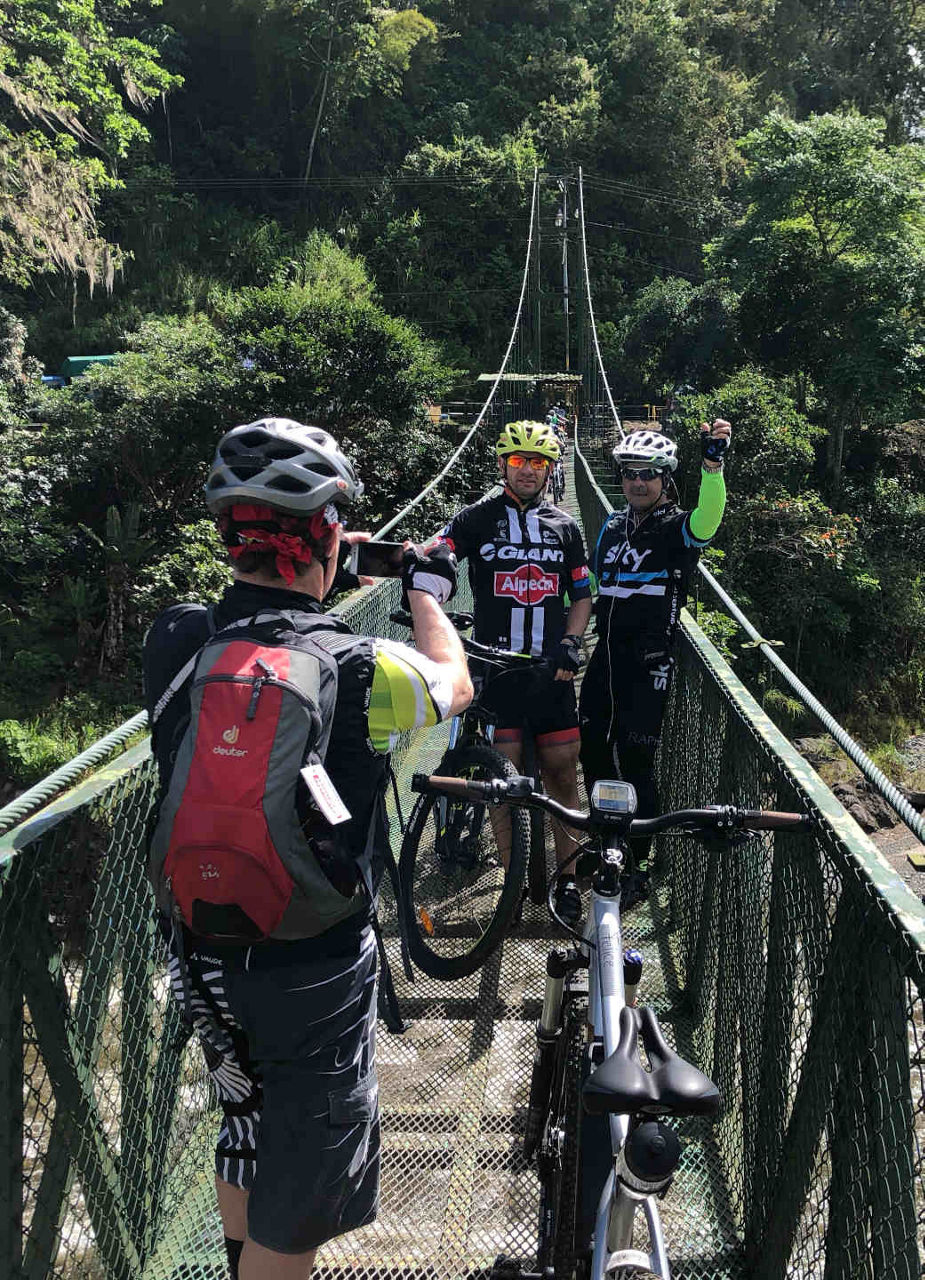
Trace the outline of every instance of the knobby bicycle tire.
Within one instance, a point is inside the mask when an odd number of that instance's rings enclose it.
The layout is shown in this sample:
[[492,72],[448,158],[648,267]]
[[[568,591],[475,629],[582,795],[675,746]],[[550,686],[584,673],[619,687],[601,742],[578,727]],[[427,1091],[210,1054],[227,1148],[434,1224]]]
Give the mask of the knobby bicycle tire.
[[[530,901],[536,905],[543,905],[546,901],[547,886],[546,833],[547,826],[545,814],[539,810],[532,809],[528,811],[529,834],[529,850],[527,880]],[[523,750],[522,768],[525,775],[534,777],[537,789],[542,790],[542,783],[538,773],[535,750],[532,740],[525,735]]]
[[[501,941],[518,904],[525,876],[528,847],[528,827],[525,811],[511,807],[511,853],[507,869],[503,869],[494,839],[487,805],[472,801],[448,801],[434,795],[421,795],[412,811],[402,844],[399,863],[399,878],[410,953],[414,963],[428,976],[445,981],[466,977],[480,967]],[[516,772],[509,760],[490,746],[474,743],[459,746],[445,755],[434,772],[446,776],[467,776],[481,780],[514,778]]]
[[528,884],[530,901],[536,905],[543,905],[546,900],[548,879],[547,872],[546,845],[546,822],[542,811],[531,810],[529,815],[530,845],[528,868]]
[[584,1243],[576,1239],[577,1200],[579,1189],[579,1119],[582,1067],[582,1061],[586,1043],[587,1005],[583,998],[568,1000],[564,1016],[562,1054],[563,1069],[553,1087],[558,1089],[552,1122],[561,1128],[563,1136],[559,1166],[552,1176],[557,1180],[554,1217],[553,1263],[556,1280],[582,1280],[587,1274],[587,1253]]

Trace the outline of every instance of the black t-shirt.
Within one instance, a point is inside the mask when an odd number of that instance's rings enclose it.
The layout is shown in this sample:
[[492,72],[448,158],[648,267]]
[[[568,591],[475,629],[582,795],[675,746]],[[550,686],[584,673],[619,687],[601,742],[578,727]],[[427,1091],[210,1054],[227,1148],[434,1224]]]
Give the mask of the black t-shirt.
[[564,635],[568,604],[590,597],[590,581],[585,550],[579,527],[570,516],[542,498],[523,508],[505,492],[469,506],[451,520],[440,536],[453,549],[460,560],[467,559],[475,604],[474,634],[477,641],[518,652],[549,656]]

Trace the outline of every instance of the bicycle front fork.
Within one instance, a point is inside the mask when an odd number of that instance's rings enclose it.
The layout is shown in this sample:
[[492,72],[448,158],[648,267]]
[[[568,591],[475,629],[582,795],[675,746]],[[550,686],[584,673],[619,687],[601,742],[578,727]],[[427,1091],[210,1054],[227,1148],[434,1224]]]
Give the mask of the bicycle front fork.
[[587,965],[587,960],[575,950],[555,949],[548,954],[542,1011],[536,1030],[536,1045],[531,1076],[530,1092],[523,1143],[524,1158],[530,1160],[535,1153],[548,1111],[557,1051],[562,1030],[562,1012],[565,980],[568,975]]

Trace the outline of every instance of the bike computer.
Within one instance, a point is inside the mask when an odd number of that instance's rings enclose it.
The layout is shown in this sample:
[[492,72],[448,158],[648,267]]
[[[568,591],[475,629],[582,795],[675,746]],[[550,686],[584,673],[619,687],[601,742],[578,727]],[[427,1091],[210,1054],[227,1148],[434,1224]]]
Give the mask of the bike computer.
[[592,809],[604,816],[618,818],[631,818],[637,810],[637,799],[635,788],[627,782],[615,780],[600,780],[594,784],[590,801]]

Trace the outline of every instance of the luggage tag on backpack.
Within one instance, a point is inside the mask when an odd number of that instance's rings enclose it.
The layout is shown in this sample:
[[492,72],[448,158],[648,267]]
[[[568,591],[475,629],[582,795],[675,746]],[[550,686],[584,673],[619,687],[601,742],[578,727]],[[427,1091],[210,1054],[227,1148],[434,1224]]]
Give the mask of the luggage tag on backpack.
[[330,825],[337,825],[350,819],[351,815],[322,764],[318,762],[308,764],[299,771],[318,809]]

